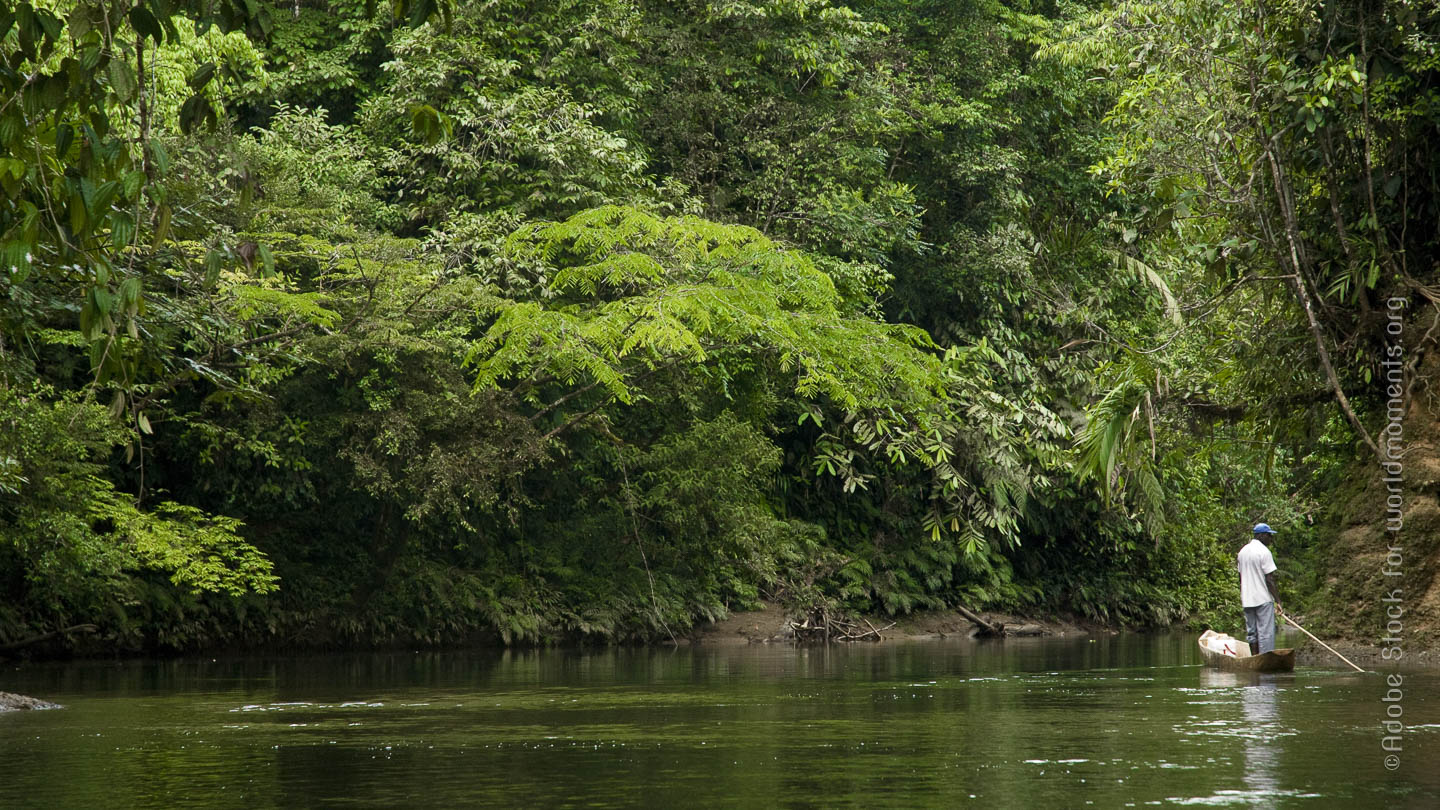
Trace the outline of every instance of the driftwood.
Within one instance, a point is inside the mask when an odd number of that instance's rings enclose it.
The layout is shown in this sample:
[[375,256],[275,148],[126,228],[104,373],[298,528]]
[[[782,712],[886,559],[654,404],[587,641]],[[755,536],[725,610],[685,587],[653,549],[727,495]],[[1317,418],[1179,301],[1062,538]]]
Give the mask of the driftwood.
[[817,606],[804,616],[802,620],[790,622],[790,626],[798,641],[837,641],[884,640],[883,631],[896,626],[894,621],[882,627],[877,628],[867,619],[860,619],[864,626],[842,615],[832,613],[823,606]]
[[[824,606],[815,606],[801,618],[790,622],[789,626],[798,641],[835,641],[884,640],[883,632],[895,626],[895,621],[879,628],[863,617],[857,620],[837,612],[833,612]],[[956,612],[976,625],[983,636],[1026,635],[1042,635],[1047,632],[1043,626],[1035,624],[1025,624],[1009,629],[1003,623],[992,622],[961,606],[955,606]]]
[[838,637],[838,640],[845,641],[853,641],[871,638],[876,641],[883,640],[882,631],[894,627],[896,623],[892,622],[878,629],[868,620],[862,619],[867,627],[867,630],[847,634]]
[[91,624],[81,624],[51,631],[37,635],[18,641],[0,644],[0,653],[8,652],[46,641],[59,635],[80,632],[92,633],[98,631],[98,626]]
[[984,635],[1004,635],[1005,629],[1003,624],[990,622],[962,606],[956,605],[955,609],[959,613],[982,629]]
[[1007,635],[1018,636],[1037,636],[1048,635],[1050,631],[1047,630],[1043,625],[1030,623],[1014,626],[1006,626],[1005,631]]

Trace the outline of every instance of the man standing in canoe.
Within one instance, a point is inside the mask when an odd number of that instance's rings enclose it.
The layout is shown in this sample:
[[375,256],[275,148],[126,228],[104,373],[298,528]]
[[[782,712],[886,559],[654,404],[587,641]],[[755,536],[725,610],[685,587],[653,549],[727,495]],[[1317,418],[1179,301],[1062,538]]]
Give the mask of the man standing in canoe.
[[1266,523],[1258,523],[1253,530],[1253,539],[1241,549],[1237,556],[1237,563],[1248,642],[1253,655],[1275,650],[1275,619],[1278,602],[1278,590],[1275,583],[1276,565],[1268,545],[1276,532]]

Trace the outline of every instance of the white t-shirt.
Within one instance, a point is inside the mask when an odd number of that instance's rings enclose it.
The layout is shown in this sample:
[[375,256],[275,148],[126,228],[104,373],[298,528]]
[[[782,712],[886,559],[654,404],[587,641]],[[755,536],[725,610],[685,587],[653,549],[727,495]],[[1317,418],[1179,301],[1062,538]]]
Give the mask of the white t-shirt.
[[1257,607],[1273,601],[1265,581],[1265,575],[1277,570],[1272,554],[1265,544],[1253,538],[1237,555],[1237,564],[1241,579],[1241,595],[1243,607]]

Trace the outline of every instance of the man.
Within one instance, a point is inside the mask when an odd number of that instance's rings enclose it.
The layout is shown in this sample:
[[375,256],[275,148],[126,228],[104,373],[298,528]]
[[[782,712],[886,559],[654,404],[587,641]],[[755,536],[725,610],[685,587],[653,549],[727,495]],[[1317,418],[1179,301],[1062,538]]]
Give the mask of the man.
[[1275,583],[1276,565],[1268,545],[1276,532],[1265,523],[1258,523],[1253,530],[1253,539],[1241,549],[1237,556],[1237,565],[1240,578],[1241,595],[1246,625],[1247,639],[1253,655],[1275,650],[1275,619],[1278,602],[1278,590]]

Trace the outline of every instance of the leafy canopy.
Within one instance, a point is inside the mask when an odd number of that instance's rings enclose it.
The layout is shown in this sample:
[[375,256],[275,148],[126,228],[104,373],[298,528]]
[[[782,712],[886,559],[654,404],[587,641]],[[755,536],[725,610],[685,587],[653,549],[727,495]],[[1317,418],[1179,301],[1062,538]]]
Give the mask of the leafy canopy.
[[498,300],[490,311],[495,319],[467,358],[475,366],[477,389],[544,375],[569,385],[596,386],[623,404],[637,401],[636,381],[663,366],[706,363],[717,350],[739,350],[771,359],[780,373],[793,376],[793,391],[804,398],[826,398],[847,409],[886,407],[900,402],[918,410],[937,397],[944,379],[928,338],[921,330],[846,314],[834,283],[807,255],[779,245],[752,228],[714,223],[692,217],[659,217],[631,208],[604,206],[556,223],[527,225],[511,236],[507,248],[515,261],[540,261],[548,282],[539,301]]

